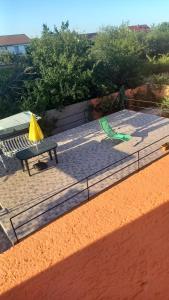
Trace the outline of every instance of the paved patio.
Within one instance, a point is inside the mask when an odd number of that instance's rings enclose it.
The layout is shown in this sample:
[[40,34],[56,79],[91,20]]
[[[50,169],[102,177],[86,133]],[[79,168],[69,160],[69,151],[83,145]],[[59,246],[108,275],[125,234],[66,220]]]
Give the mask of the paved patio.
[[[98,121],[94,121],[56,135],[49,138],[57,142],[58,146],[57,150],[59,163],[56,165],[55,160],[50,161],[47,155],[41,156],[41,160],[47,161],[49,168],[39,173],[33,169],[34,160],[31,161],[31,172],[33,176],[29,177],[27,173],[23,173],[21,169],[20,162],[16,159],[7,159],[8,173],[5,172],[2,165],[0,165],[0,202],[1,206],[7,208],[9,213],[0,217],[0,222],[12,240],[15,241],[9,218],[43,200],[44,202],[14,218],[13,223],[15,227],[21,226],[17,230],[17,235],[21,238],[39,227],[54,218],[61,215],[87,198],[87,190],[77,195],[82,189],[86,189],[86,177],[89,177],[89,186],[129,164],[136,162],[119,173],[97,184],[90,188],[90,196],[95,194],[121,178],[137,170],[137,154],[132,154],[159,139],[169,134],[169,119],[164,118],[154,115],[139,113],[127,110],[122,111],[111,115],[108,118],[112,127],[116,130],[120,132],[131,134],[133,138],[128,142],[115,141],[105,140],[105,135],[100,129]],[[140,157],[151,152],[154,149],[168,140],[168,137],[158,143],[140,152]],[[163,154],[160,150],[144,159],[140,164],[146,164],[157,157]],[[51,210],[47,213],[35,218],[38,214],[42,213],[56,205],[55,209]],[[124,160],[108,168],[106,167],[122,158]],[[55,195],[54,194],[71,185],[73,186],[59,194]],[[92,174],[103,168],[107,169],[92,176]],[[30,219],[34,219],[30,222],[21,227],[25,221],[29,221]],[[58,204],[71,197],[73,198],[59,205]],[[49,200],[44,200],[49,196]]]

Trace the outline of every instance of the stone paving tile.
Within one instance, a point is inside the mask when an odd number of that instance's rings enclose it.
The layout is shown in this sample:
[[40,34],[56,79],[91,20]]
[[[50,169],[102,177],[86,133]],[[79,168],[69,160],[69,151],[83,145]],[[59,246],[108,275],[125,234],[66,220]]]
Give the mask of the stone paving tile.
[[[128,164],[134,163],[131,167],[116,174],[90,188],[91,196],[109,185],[124,177],[129,173],[134,171],[137,167],[137,163],[133,162],[137,160],[137,153],[133,154],[147,145],[169,134],[169,120],[158,116],[141,113],[137,113],[132,111],[125,110],[111,115],[108,118],[112,127],[119,132],[128,133],[132,135],[132,141],[126,142],[105,140],[105,135],[100,129],[98,121],[94,121],[64,132],[58,134],[50,138],[58,143],[58,148],[57,150],[59,163],[56,165],[55,161],[50,161],[48,155],[42,155],[39,159],[47,162],[49,168],[42,172],[38,172],[33,169],[33,165],[37,159],[32,159],[30,163],[31,167],[31,172],[33,176],[29,177],[26,172],[22,172],[18,159],[7,159],[8,170],[7,174],[0,164],[0,204],[4,207],[8,208],[9,213],[1,217],[0,220],[5,228],[12,233],[9,218],[26,209],[36,203],[50,196],[48,200],[13,219],[14,225],[17,227],[24,223],[24,219],[28,221],[53,206],[60,204],[50,213],[42,215],[23,226],[18,228],[18,232],[19,237],[23,237],[27,232],[31,232],[39,226],[55,218],[71,208],[84,201],[84,197],[85,191],[79,198],[75,196],[63,204],[61,204],[65,197],[69,197],[79,192],[82,188],[86,188],[86,181],[76,185],[59,195],[53,195],[72,184],[76,183],[87,176],[89,177],[89,186],[104,178],[105,176],[110,175]],[[158,148],[163,143],[169,139],[167,138],[140,152],[140,157],[147,156],[142,161],[142,165],[146,164],[157,157],[162,155],[161,151],[156,152],[152,155],[148,156],[151,151]],[[90,175],[114,163],[123,158],[123,161],[115,164],[98,173],[93,176]],[[127,159],[126,157],[131,154]]]

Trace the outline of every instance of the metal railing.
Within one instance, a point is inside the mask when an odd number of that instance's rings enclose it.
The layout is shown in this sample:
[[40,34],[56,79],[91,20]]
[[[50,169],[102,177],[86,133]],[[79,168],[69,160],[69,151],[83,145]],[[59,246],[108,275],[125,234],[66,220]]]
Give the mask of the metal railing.
[[[48,222],[43,225],[39,225],[37,229],[33,230],[27,234],[26,232],[22,238],[18,238],[17,230],[41,216],[55,209],[60,206],[69,201],[73,198],[85,191],[87,192],[87,197],[81,202],[72,207],[74,208],[78,206],[91,198],[91,196],[95,196],[102,191],[106,189],[103,188],[91,195],[90,191],[92,187],[93,187],[116,174],[122,171],[135,164],[136,164],[136,169],[132,172],[118,180],[112,185],[112,181],[106,188],[116,184],[121,180],[123,180],[127,177],[147,166],[153,162],[169,153],[167,152],[156,158],[142,166],[140,166],[140,162],[145,158],[160,150],[162,142],[158,148],[143,156],[140,155],[143,150],[147,149],[156,144],[164,140],[169,137],[168,134],[152,143],[124,157],[93,173],[77,182],[72,184],[57,192],[56,192],[35,204],[22,211],[15,215],[10,218],[10,222],[15,235],[17,243],[27,236],[40,229],[45,226],[57,218],[53,218]],[[86,187],[71,196],[60,202],[40,213],[39,213],[28,220],[16,226],[14,220],[15,219],[25,213],[31,210],[36,207],[37,208],[40,204],[44,203],[66,191],[68,191],[73,187],[81,183],[84,183]],[[105,170],[116,165],[121,166],[123,161],[132,157],[136,156],[137,159],[116,171],[100,179],[94,183],[90,184],[91,177],[95,177],[100,173],[106,174]],[[63,212],[59,217],[64,214]]]

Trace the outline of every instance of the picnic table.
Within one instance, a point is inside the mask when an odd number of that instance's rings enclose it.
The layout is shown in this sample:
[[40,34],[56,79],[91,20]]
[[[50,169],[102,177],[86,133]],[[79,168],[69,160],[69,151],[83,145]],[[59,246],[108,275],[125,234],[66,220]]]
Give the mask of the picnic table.
[[55,159],[57,165],[58,162],[56,149],[57,147],[57,143],[53,141],[45,140],[44,140],[35,146],[32,146],[26,149],[20,151],[16,153],[16,157],[20,160],[22,167],[23,171],[25,171],[25,165],[29,175],[30,177],[31,175],[28,160],[35,157],[47,152],[49,153],[49,156],[51,160],[53,159],[52,155],[52,151],[53,152]]

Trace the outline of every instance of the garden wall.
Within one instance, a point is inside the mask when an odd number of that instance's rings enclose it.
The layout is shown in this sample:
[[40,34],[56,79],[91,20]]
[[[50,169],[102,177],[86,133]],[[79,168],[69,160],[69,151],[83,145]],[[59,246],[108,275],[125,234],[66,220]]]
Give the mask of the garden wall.
[[52,134],[55,134],[77,126],[79,126],[83,124],[87,121],[87,113],[88,105],[89,101],[84,101],[82,102],[70,105],[65,107],[61,110],[60,111],[55,109],[50,110],[45,113],[45,119],[46,119],[52,123],[51,125],[56,129],[52,130]]
[[60,110],[53,109],[51,110],[46,111],[44,119],[50,124],[45,125],[52,128],[54,128],[50,133],[54,134],[73,128],[81,125],[93,119],[97,119],[103,115],[99,113],[94,110],[93,110],[91,115],[90,116],[89,106],[95,108],[97,104],[99,104],[101,100],[108,99],[109,101],[113,101],[117,95],[117,93],[113,93],[113,94],[108,95],[101,98],[96,98],[88,100],[78,103],[70,105],[67,106]]

